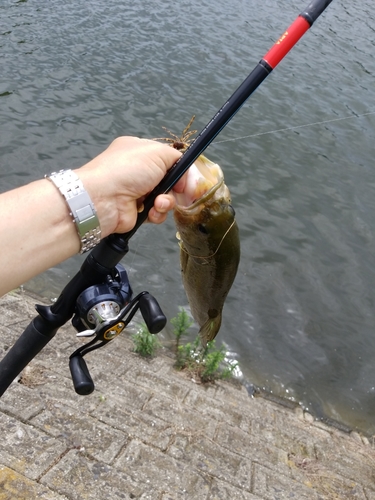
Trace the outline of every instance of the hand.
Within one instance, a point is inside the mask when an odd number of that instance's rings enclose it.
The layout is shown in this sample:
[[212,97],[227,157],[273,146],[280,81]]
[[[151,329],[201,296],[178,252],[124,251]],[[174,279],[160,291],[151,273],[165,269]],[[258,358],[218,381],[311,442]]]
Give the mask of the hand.
[[[41,179],[10,191],[0,194],[0,239],[1,243],[0,262],[1,275],[0,286],[0,295],[10,291],[43,271],[54,266],[77,253],[80,247],[80,242],[65,200],[53,184],[48,179]],[[76,171],[95,205],[101,227],[103,237],[115,232],[122,233],[130,231],[136,223],[137,211],[141,206],[145,196],[157,186],[168,170],[182,154],[170,146],[153,141],[129,137],[123,137],[116,140],[100,155]],[[175,206],[173,194],[159,195],[149,213],[149,221],[159,223],[165,220],[167,212]],[[175,185],[176,190],[184,190],[184,178]]]
[[[112,233],[123,233],[131,230],[135,226],[138,210],[142,209],[142,203],[144,199],[164,177],[167,171],[180,157],[181,153],[172,147],[150,140],[131,137],[121,137],[115,140],[104,152],[76,171],[93,201],[97,211],[102,231],[102,238]],[[154,206],[149,212],[148,217],[151,223],[162,223],[167,218],[167,212],[175,207],[175,200],[172,194],[159,195],[155,200]],[[175,186],[176,191],[183,189],[184,181],[182,178]]]

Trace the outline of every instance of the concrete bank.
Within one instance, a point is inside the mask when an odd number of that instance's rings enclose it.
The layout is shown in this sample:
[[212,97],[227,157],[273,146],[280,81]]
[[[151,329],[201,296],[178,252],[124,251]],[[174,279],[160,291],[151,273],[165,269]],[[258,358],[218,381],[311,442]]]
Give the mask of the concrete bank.
[[[0,500],[87,500],[137,499],[168,500],[217,500],[348,499],[375,500],[375,451],[373,443],[355,433],[347,433],[313,420],[300,409],[292,410],[260,397],[251,398],[245,389],[226,382],[207,386],[197,385],[173,368],[173,359],[161,354],[151,361],[145,360],[131,352],[132,344],[125,334],[98,351],[88,354],[87,359],[96,387],[93,395],[82,397],[74,393],[68,366],[69,355],[80,345],[70,324],[64,327],[0,399]],[[12,294],[0,299],[1,358],[34,316],[34,299],[24,294]]]

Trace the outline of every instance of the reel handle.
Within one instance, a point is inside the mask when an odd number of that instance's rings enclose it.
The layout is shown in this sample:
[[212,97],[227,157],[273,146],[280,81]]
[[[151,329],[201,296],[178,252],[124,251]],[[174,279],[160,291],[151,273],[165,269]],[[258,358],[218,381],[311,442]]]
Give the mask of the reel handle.
[[167,322],[167,318],[162,311],[158,302],[153,296],[146,292],[139,299],[139,303],[140,311],[148,329],[151,334],[156,334],[160,332],[165,326]]
[[74,388],[77,394],[82,395],[87,395],[91,394],[94,390],[94,383],[89,372],[86,362],[81,355],[76,355],[71,357],[69,361],[69,366],[73,382]]
[[91,394],[94,390],[95,386],[83,356],[89,352],[97,349],[109,342],[124,330],[125,326],[129,323],[138,309],[139,309],[150,333],[155,334],[160,332],[166,324],[167,320],[155,298],[146,291],[141,293],[127,304],[115,317],[99,322],[94,330],[88,330],[88,332],[96,335],[92,341],[76,350],[70,357],[69,362],[69,366],[74,388],[76,393],[83,396]]

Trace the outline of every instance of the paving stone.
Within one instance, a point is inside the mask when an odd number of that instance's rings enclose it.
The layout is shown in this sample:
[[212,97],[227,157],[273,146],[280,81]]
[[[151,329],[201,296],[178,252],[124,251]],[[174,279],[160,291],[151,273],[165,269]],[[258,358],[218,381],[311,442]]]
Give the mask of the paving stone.
[[212,394],[213,399],[221,400],[225,400],[231,403],[235,406],[241,407],[243,403],[248,404],[249,400],[249,395],[246,389],[239,381],[235,380],[227,380],[229,381],[218,380],[211,387],[215,389],[213,396]]
[[[303,457],[315,458],[316,452],[316,443],[325,443],[331,436],[320,429],[311,429],[310,425],[302,422],[301,426],[299,422],[291,426],[291,418],[281,426],[271,426],[268,424],[264,425],[261,421],[257,420],[252,422],[251,430],[251,434],[258,437],[259,440],[273,445],[273,446],[283,450],[288,453]],[[322,434],[317,436],[317,432]]]
[[[2,326],[1,329],[1,336],[0,353],[1,359],[4,357],[9,349],[19,337],[19,333],[15,332],[14,328],[10,327]],[[1,313],[3,309],[0,309],[0,315]]]
[[[282,406],[281,402],[261,397],[249,397],[245,388],[221,381],[210,385],[195,384],[182,372],[177,372],[173,367],[174,360],[160,351],[155,359],[146,360],[132,352],[132,341],[125,335],[108,344],[104,349],[90,354],[87,359],[95,384],[94,393],[84,397],[75,394],[69,371],[68,357],[80,344],[71,325],[65,325],[22,374],[23,384],[13,383],[0,400],[0,427],[2,434],[0,445],[0,500],[31,500],[38,498],[49,500],[111,500],[122,499],[153,500],[281,500],[285,499],[312,500],[375,500],[375,451],[372,439],[357,434],[351,435],[330,425],[313,420],[309,423],[300,407]],[[7,326],[0,325],[3,353],[35,316],[34,304],[37,300],[22,294],[0,298],[0,311]]]
[[164,394],[167,392],[170,396],[174,396],[182,401],[191,389],[186,383],[182,383],[179,379],[174,376],[173,372],[166,374],[156,374],[152,372],[147,372],[141,368],[127,371],[128,376],[127,380],[132,383],[149,389],[151,388],[154,393],[160,393]]
[[249,396],[245,387],[235,380],[230,380],[226,381],[218,380],[214,383],[206,384],[200,384],[188,377],[184,371],[179,371],[174,368],[174,361],[172,361],[168,372],[171,378],[177,378],[178,382],[186,384],[190,388],[198,385],[200,387],[200,391],[206,398],[218,401],[224,401],[234,407],[240,408],[244,402],[248,404]]
[[207,419],[213,419],[220,422],[228,422],[233,425],[240,426],[243,419],[243,413],[247,410],[242,406],[236,405],[232,402],[228,402],[224,399],[214,399],[208,396],[205,388],[201,390],[191,390],[188,394],[183,403],[188,407],[192,407],[203,417]]
[[146,403],[153,395],[151,388],[147,389],[138,387],[125,381],[122,381],[107,385],[103,384],[97,386],[96,394],[100,393],[102,402],[108,399],[112,401],[115,399],[122,402],[128,410],[139,410],[143,408]]
[[322,498],[333,499],[347,499],[368,500],[361,485],[357,482],[336,474],[317,460],[304,460],[298,464],[294,464],[291,459],[290,464],[291,468],[297,467],[298,471],[296,475],[292,473],[291,477],[300,483],[302,483],[311,488]]
[[58,379],[59,375],[70,379],[69,360],[70,355],[80,346],[74,342],[74,335],[72,335],[70,330],[69,340],[61,334],[66,327],[63,327],[58,331],[56,335],[36,357],[31,365],[36,363],[52,374],[53,373]]
[[181,463],[191,464],[197,470],[223,481],[225,481],[239,488],[250,491],[251,477],[251,461],[222,447],[213,441],[206,438],[181,435],[177,435],[174,442],[168,451],[168,454]]
[[172,398],[166,396],[158,395],[150,399],[144,407],[150,414],[167,422],[176,432],[184,432],[187,434],[200,435],[213,438],[216,431],[217,423],[214,419],[206,417],[208,415],[201,415],[200,408],[196,408],[184,403],[176,397]]
[[68,378],[57,375],[50,376],[50,374],[43,385],[34,388],[34,390],[43,400],[47,409],[53,410],[53,408],[58,408],[66,406],[76,408],[82,412],[89,413],[95,409],[102,402],[103,397],[97,390],[87,396],[82,396],[75,393],[71,378]]
[[30,297],[25,294],[10,293],[3,297],[1,297],[0,310],[1,324],[5,326],[14,325],[22,321],[28,320],[28,323],[36,314],[34,302]]
[[45,403],[39,394],[26,386],[18,383],[13,383],[0,399],[0,411],[8,413],[23,421],[27,420],[39,413],[45,408]]
[[314,490],[307,485],[302,484],[278,473],[259,464],[254,464],[253,473],[253,487],[252,492],[264,500],[282,500],[286,499],[305,500],[322,500]]
[[237,428],[227,425],[218,426],[218,432],[215,441],[222,447],[230,451],[250,460],[256,460],[268,465],[272,469],[285,473],[289,473],[288,460],[288,453],[284,450],[272,445],[271,443],[258,438],[259,437],[250,435]]
[[295,422],[299,420],[291,416],[295,413],[288,408],[287,408],[266,399],[266,400],[261,397],[249,397],[249,404],[244,405],[243,412],[242,421],[240,425],[241,428],[246,431],[250,431],[249,426],[253,428],[253,422],[261,422],[264,426],[268,425],[271,427],[282,427],[284,423],[284,417],[288,423],[292,417]]
[[182,498],[188,500],[207,500],[210,498],[206,493],[206,492],[201,491],[203,492],[198,492],[192,496],[187,492],[180,494],[182,493],[177,493],[163,492],[160,500],[179,500]]
[[211,490],[208,496],[207,500],[261,500],[261,497],[255,495],[246,491],[237,488],[223,481],[219,481],[215,479],[211,487]]
[[48,469],[66,450],[66,445],[40,431],[32,426],[24,424],[12,417],[0,413],[0,427],[2,431],[2,440],[0,448],[0,464],[5,465],[31,479],[36,479]]
[[108,464],[112,462],[116,456],[125,445],[128,439],[127,434],[101,422],[91,416],[82,414],[75,409],[66,406],[62,408],[54,408],[54,412],[47,410],[40,414],[31,420],[32,424],[65,443],[67,448],[76,448],[84,451],[95,458]]
[[122,453],[115,462],[116,467],[132,477],[132,479],[148,485],[154,485],[157,478],[157,484],[167,493],[177,495],[177,498],[205,498],[210,488],[210,481],[199,469],[193,468],[187,463],[183,461],[177,460],[165,453],[144,444],[134,439]]
[[343,437],[338,433],[334,433],[329,443],[320,443],[316,445],[316,452],[317,460],[325,467],[333,473],[340,475],[357,482],[357,478],[364,475],[372,480],[375,485],[375,450],[355,442],[348,436]]
[[107,397],[95,410],[92,415],[108,425],[120,430],[133,438],[137,438],[162,450],[166,450],[175,432],[171,424],[144,410],[140,409],[132,409],[127,400],[123,398],[118,398]]
[[41,498],[44,500],[68,500],[67,497],[59,495],[59,494],[52,491],[48,488],[36,482],[31,480],[20,474],[4,466],[0,466],[0,500],[32,500]]
[[[297,435],[304,436],[309,436],[316,441],[322,442],[330,439],[333,429],[329,430],[317,422],[317,426],[314,419],[313,424],[305,419],[294,419],[294,413],[288,410],[284,412],[278,412],[277,410],[276,426],[280,429],[284,429],[288,428],[288,434],[293,440]],[[260,418],[252,421],[252,428],[253,432],[256,432],[257,424],[268,426],[264,419]],[[291,422],[293,422],[293,427],[289,426]],[[274,402],[269,404],[274,405]],[[273,426],[274,429],[275,424]]]
[[98,461],[91,460],[77,450],[70,450],[62,459],[58,464],[54,467],[41,479],[41,483],[47,486],[61,495],[66,495],[69,499],[80,500],[114,500],[119,499],[123,500],[138,499],[144,500],[157,498],[158,490],[154,488],[155,496],[152,496],[153,492],[151,486],[138,481],[135,481],[125,472]]
[[[149,358],[142,357],[138,354],[134,353],[134,345],[133,341],[126,337],[119,337],[120,344],[118,348],[116,344],[115,352],[124,359],[124,364],[126,368],[127,372],[137,372],[161,374],[167,373],[174,361],[167,357],[157,355],[157,356]],[[115,343],[114,341],[110,347],[115,348]]]

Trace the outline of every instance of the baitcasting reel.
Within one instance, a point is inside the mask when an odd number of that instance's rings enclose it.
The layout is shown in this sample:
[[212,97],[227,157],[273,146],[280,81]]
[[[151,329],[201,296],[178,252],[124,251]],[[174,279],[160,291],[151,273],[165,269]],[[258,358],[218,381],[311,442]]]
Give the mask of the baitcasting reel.
[[76,304],[76,312],[72,320],[72,324],[78,332],[76,337],[94,337],[90,342],[79,348],[70,356],[69,366],[75,390],[79,395],[88,395],[94,391],[94,383],[88,370],[87,365],[83,357],[89,352],[100,348],[120,334],[125,328],[139,309],[150,333],[155,334],[160,332],[164,327],[167,320],[155,298],[145,291],[132,298],[132,291],[125,269],[119,264],[115,269],[113,276],[107,276],[106,281],[99,285],[91,286],[79,295]]

